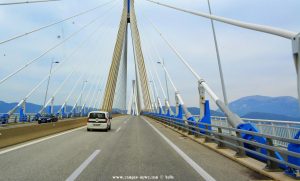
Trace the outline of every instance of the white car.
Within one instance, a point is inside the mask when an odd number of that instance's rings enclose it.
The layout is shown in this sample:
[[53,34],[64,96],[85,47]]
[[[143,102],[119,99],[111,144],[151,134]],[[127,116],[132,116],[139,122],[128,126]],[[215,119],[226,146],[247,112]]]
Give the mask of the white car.
[[87,131],[94,130],[103,130],[107,131],[111,129],[111,121],[112,117],[108,112],[100,111],[93,111],[88,114],[87,129]]

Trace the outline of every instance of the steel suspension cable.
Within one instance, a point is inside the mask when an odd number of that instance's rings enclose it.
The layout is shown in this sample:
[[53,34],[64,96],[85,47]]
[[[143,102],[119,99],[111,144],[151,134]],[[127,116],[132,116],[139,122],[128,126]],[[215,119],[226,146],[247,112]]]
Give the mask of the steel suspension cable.
[[[88,99],[90,96],[92,92],[93,86],[90,86],[87,94],[85,98],[81,107],[80,114],[82,112],[88,100]],[[92,82],[95,82],[97,78],[97,74],[95,77],[94,75],[94,78]]]
[[[87,80],[88,80],[88,81],[94,77],[94,79],[95,79],[98,77],[93,75],[97,75],[95,73],[93,74],[91,74]],[[100,67],[101,63],[99,60],[99,63],[98,61]],[[96,48],[92,54],[94,54],[96,51],[95,52]],[[90,91],[92,87],[93,86],[90,86]],[[86,100],[88,96],[87,94],[86,98]],[[89,92],[88,94],[90,94]],[[99,42],[99,41],[98,40],[98,42]],[[83,93],[83,92],[82,91],[82,93]],[[82,96],[82,95],[81,94],[81,96]],[[80,106],[80,105],[79,104],[79,106]],[[83,106],[82,105],[82,107],[83,107]]]
[[[213,19],[210,19],[212,30],[214,41],[215,48],[216,52],[217,59],[219,72],[221,83],[223,96],[225,105],[228,105],[228,99],[226,89],[224,78],[222,66],[220,55],[218,43],[216,34],[215,27]],[[208,6],[209,14],[212,15],[211,4],[210,5],[210,0],[207,0]]]
[[[76,87],[78,86],[79,82],[82,78],[83,76],[83,72],[81,76],[77,81],[76,83],[72,88],[72,89],[67,97],[62,105],[60,110],[64,107],[69,100],[71,96],[74,92]],[[86,67],[85,71],[87,69]]]
[[[87,38],[83,41],[82,42],[71,54],[71,55],[66,58],[68,59],[76,53],[77,53],[79,49],[91,39],[95,34],[95,33],[100,33],[101,31],[99,32],[99,30],[103,30],[100,28],[102,28],[106,21],[103,21]],[[51,102],[51,101],[62,88],[64,85],[74,72],[80,65],[79,63],[76,67],[74,67],[72,72],[70,72],[70,73],[66,78],[56,90],[42,109],[41,111],[47,107]]]
[[244,122],[243,121],[227,107],[211,89],[204,79],[199,76],[196,72],[183,57],[178,51],[162,34],[157,27],[157,26],[154,25],[153,22],[144,15],[144,16],[150,23],[154,29],[160,36],[169,47],[177,56],[181,61],[190,71],[195,77],[198,81],[199,85],[203,86],[203,87],[210,96],[221,110],[228,116],[228,120],[231,125],[231,126],[236,127],[240,124]]
[[[153,57],[149,50],[149,47],[145,46],[144,45],[145,50],[144,52],[146,56],[147,56],[149,61],[148,60],[148,64],[150,61],[150,67],[153,71],[154,70],[156,77],[158,81],[163,94],[164,95],[165,103],[166,108],[169,108],[171,113],[173,113],[172,109],[170,107],[169,100],[168,100],[165,92],[160,79],[158,75],[157,70],[153,64],[152,62],[153,58]],[[156,90],[157,95],[157,99],[158,105],[161,109],[163,108],[161,104],[160,99],[158,95],[158,94],[155,82],[152,74],[150,70],[150,73],[154,82],[154,86]],[[148,40],[145,36],[141,36],[145,41],[143,42],[148,42]],[[143,25],[143,24],[140,25],[144,28],[141,28],[145,30],[144,26]],[[146,32],[145,34],[147,34]]]
[[[87,104],[88,100],[90,97],[90,96],[92,93],[93,86],[90,86],[89,92],[86,97],[84,101],[84,105],[82,106],[81,111],[83,110],[85,105]],[[102,73],[100,70],[98,74],[95,74],[94,81],[92,82],[96,82],[95,87],[94,85],[94,89],[97,89],[97,78],[100,77],[101,77],[101,73]],[[101,62],[99,60],[99,66]],[[95,92],[94,90],[93,92]]]
[[166,108],[169,109],[172,114],[173,114],[173,110],[171,108],[169,100],[166,95],[163,88],[161,81],[158,75],[157,70],[153,64],[152,59],[153,61],[153,56],[150,52],[150,48],[148,47],[146,47],[147,53],[147,54],[149,58],[150,56],[149,61],[152,66],[152,67],[155,71],[157,79],[160,85],[162,91],[164,95],[165,100]]
[[[85,29],[96,21],[104,15],[102,14],[99,16],[98,16],[94,19],[80,28],[80,29],[74,32],[69,36],[59,43],[52,47],[47,50],[37,57],[33,59],[28,62],[23,66],[13,72],[5,77],[1,80],[0,81],[0,85],[7,80],[21,71],[44,56],[48,53],[55,49],[66,42],[79,33]],[[113,6],[104,13],[105,14],[115,6]]]
[[[145,39],[148,40],[144,42],[149,42],[149,47],[151,47],[154,51],[155,55],[157,56],[160,61],[160,62],[164,62],[163,61],[162,57],[161,57],[159,52],[157,48],[154,44],[152,39],[150,38],[149,40],[145,35]],[[171,84],[173,87],[176,93],[178,91],[173,82],[171,79],[169,79]],[[146,31],[148,29],[143,28],[146,33]],[[168,74],[167,71],[166,74]]]
[[[88,104],[88,109],[92,109],[91,108],[93,104],[93,110],[95,107],[97,99],[98,101],[99,93],[101,90],[103,84],[104,86],[104,77],[103,75],[101,76],[101,74],[99,74],[99,78],[100,78],[99,81],[96,85],[95,83],[95,85],[92,96],[91,97]],[[107,57],[106,53],[103,59],[106,59]],[[98,93],[97,89],[98,90],[98,85],[100,89]],[[106,69],[107,71],[110,69]],[[107,33],[102,33],[105,34]],[[102,77],[101,79],[100,77]]]
[[289,39],[291,39],[295,37],[298,33],[283,29],[271,27],[272,26],[268,26],[257,24],[244,22],[232,19],[226,18],[220,16],[212,15],[205,13],[199,12],[195,12],[193,11],[180,8],[166,4],[151,0],[145,0],[147,1],[156,4],[173,9],[191,14],[214,20],[228,24],[252,30],[266,33],[275,35]]
[[111,3],[116,0],[111,0],[111,1],[104,3],[101,4],[93,8],[83,11],[79,13],[66,18],[49,24],[30,31],[22,34],[16,35],[15,36],[5,40],[0,41],[0,45],[14,40],[31,34],[39,31],[53,26],[64,22],[79,16],[84,15],[93,11],[101,7],[103,7]]
[[[96,106],[101,104],[101,93],[103,95],[102,89],[103,91],[102,87],[104,84],[104,80],[103,78],[102,82],[98,82],[100,83],[99,89],[96,90],[98,90],[96,95],[96,99],[92,102],[95,102],[93,104],[93,108],[98,109],[99,109],[100,106]],[[98,104],[97,105],[97,100],[99,100]]]
[[63,1],[61,0],[40,0],[36,1],[30,1],[16,2],[4,3],[0,3],[0,7],[2,5],[13,5],[24,4],[39,3],[51,2],[58,1]]
[[[191,117],[192,116],[190,112],[188,110],[185,104],[184,103],[183,99],[180,94],[173,81],[169,73],[163,63],[162,66],[173,88],[179,104],[181,104],[181,106],[182,106],[187,118]],[[162,59],[158,50],[154,44],[151,38],[147,39],[149,38],[145,36],[146,41],[144,42],[150,42],[147,44],[151,47],[150,48],[154,49],[155,54],[159,59],[162,63]],[[149,35],[150,33],[145,31],[148,29],[144,28],[143,28],[145,32],[145,34]],[[172,109],[171,111],[173,112]]]
[[90,100],[89,102],[89,106],[87,106],[91,109],[92,107],[92,109],[96,109],[96,102],[99,97],[99,91],[100,93],[102,89],[102,85],[103,83],[101,82],[104,82],[104,77],[102,74],[101,79],[100,78],[98,84],[95,85],[95,89],[94,90],[93,95]]

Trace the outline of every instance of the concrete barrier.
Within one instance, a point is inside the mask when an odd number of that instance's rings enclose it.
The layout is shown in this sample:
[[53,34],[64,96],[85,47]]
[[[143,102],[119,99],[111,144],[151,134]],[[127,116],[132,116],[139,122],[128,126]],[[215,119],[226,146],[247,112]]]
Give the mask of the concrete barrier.
[[57,133],[76,128],[83,126],[85,126],[87,121],[87,118],[76,118],[78,119],[73,119],[43,124],[37,124],[26,126],[9,128],[7,129],[1,129],[0,132],[0,148],[8,147],[9,146],[28,141],[34,139],[46,136]]

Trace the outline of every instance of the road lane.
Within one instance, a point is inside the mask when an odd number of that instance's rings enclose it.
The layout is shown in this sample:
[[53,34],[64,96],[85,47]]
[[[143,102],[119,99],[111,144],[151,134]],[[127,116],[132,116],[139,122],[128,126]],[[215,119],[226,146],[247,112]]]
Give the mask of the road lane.
[[115,133],[119,132],[122,127],[119,127],[115,132],[117,132]]
[[149,118],[145,117],[151,124],[161,132],[177,146],[194,161],[199,165],[207,172],[217,180],[224,181],[228,180],[229,181],[239,181],[260,180],[271,180],[270,178],[266,177],[239,164],[226,157],[215,152],[204,146],[203,146],[184,136]]
[[29,146],[35,144],[42,142],[46,140],[48,140],[56,137],[61,136],[65,134],[69,134],[70,133],[81,129],[86,128],[86,126],[82,126],[84,127],[81,127],[70,130],[59,133],[49,136],[43,137],[45,138],[40,138],[26,142],[27,143],[23,143],[16,145],[8,147],[9,148],[2,149],[2,151],[0,151],[0,155],[16,150]]
[[215,181],[215,179],[210,175],[200,166],[192,159],[186,154],[178,147],[163,134],[155,127],[150,123],[143,117],[141,118],[156,131],[171,147],[187,162],[201,177],[208,181]]
[[68,181],[74,181],[81,173],[89,164],[91,162],[92,162],[95,157],[99,154],[101,150],[95,150],[80,166],[65,180]]
[[0,180],[64,180],[69,177],[72,172],[95,150],[100,149],[106,145],[110,138],[114,136],[116,128],[120,126],[127,117],[122,117],[120,118],[116,118],[112,120],[112,130],[109,132],[105,132],[97,131],[87,132],[85,128],[66,134],[32,145],[16,150],[0,155]]
[[150,177],[166,177],[175,178],[175,180],[184,180],[195,181],[204,180],[199,174],[192,169],[189,164],[185,161],[144,121],[138,117],[134,117],[127,122],[127,126],[121,129],[117,137],[113,137],[112,139],[101,152],[101,156],[97,157],[82,173],[77,180],[117,180],[113,177],[121,177],[125,178],[145,176]]
[[[116,178],[121,177],[129,179],[142,177],[147,178],[158,178],[158,180],[185,180],[194,181],[205,180],[185,159],[178,154],[170,144],[157,133],[156,129],[200,167],[208,174],[217,180],[267,180],[268,178],[262,176],[210,150],[203,146],[183,137],[179,134],[148,118],[147,120],[155,129],[154,129],[140,117],[130,116],[112,119],[112,130],[108,132],[95,131],[89,132],[84,128],[25,147],[5,153],[0,156],[0,169],[0,180],[61,180],[65,180],[72,175],[76,175],[76,180],[121,180]],[[94,153],[96,149],[99,150],[99,154]]]

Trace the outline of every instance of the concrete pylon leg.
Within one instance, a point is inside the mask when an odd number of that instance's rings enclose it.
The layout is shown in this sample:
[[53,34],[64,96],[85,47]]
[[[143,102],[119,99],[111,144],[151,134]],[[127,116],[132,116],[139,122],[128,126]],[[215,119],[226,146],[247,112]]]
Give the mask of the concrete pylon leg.
[[138,68],[138,70],[142,92],[143,97],[144,109],[146,110],[150,110],[151,108],[151,99],[150,94],[148,81],[146,68],[142,51],[139,33],[137,25],[137,22],[134,7],[134,0],[130,0],[130,25],[132,33],[133,45],[135,49],[136,56]]
[[[135,51],[136,61],[136,66],[138,77],[136,80],[136,84],[139,86],[137,91],[139,111],[142,109],[149,110],[151,109],[151,100],[148,81],[146,69],[142,51],[139,33],[137,25],[136,17],[134,9],[134,0],[124,0],[124,4],[123,11],[119,27],[119,29],[115,46],[111,65],[109,73],[105,90],[104,98],[101,110],[111,112],[113,104],[115,93],[118,76],[120,64],[120,62],[122,55],[122,51],[125,45],[125,51],[126,51],[127,41],[126,42],[127,32],[127,25],[129,22],[132,34],[133,46]],[[139,91],[139,87],[141,87],[141,91]],[[124,55],[126,55],[126,52],[124,52]],[[142,106],[141,101],[143,104]]]
[[122,52],[124,44],[125,36],[125,34],[127,30],[127,23],[128,7],[127,0],[124,0],[124,5],[121,19],[118,32],[117,39],[114,50],[113,55],[112,61],[109,73],[105,90],[104,98],[103,103],[101,110],[111,112],[112,110],[113,103],[115,92],[117,80]]

